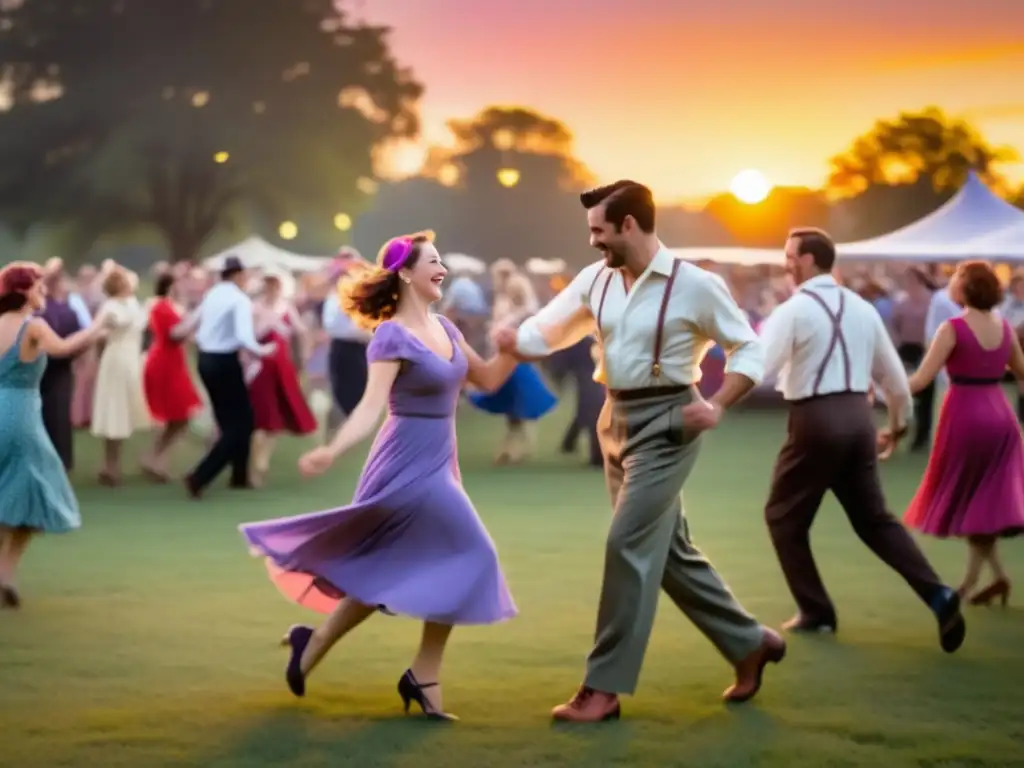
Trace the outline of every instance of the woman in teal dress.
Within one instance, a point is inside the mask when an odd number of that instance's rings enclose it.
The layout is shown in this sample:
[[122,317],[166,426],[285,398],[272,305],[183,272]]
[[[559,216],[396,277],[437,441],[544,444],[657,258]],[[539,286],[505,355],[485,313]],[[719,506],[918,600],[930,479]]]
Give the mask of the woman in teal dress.
[[71,356],[98,340],[101,332],[98,326],[77,332],[65,339],[60,338],[43,319],[32,316],[45,306],[46,294],[42,270],[33,263],[16,262],[0,270],[0,608],[18,608],[21,601],[14,585],[18,566],[34,534],[67,532],[81,526],[78,505],[62,462],[44,428],[39,387],[48,356]]

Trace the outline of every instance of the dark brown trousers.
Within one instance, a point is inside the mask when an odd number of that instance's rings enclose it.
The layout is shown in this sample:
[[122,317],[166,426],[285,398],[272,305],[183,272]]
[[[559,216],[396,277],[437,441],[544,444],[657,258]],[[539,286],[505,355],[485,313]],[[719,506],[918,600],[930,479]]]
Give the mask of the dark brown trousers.
[[778,456],[765,514],[768,527],[787,582],[802,614],[809,619],[833,623],[837,617],[811,553],[809,533],[825,492],[831,490],[841,504],[856,534],[880,559],[901,575],[927,605],[944,586],[906,529],[887,509],[878,474],[875,424],[867,397],[859,393],[841,393],[790,403],[787,439]]

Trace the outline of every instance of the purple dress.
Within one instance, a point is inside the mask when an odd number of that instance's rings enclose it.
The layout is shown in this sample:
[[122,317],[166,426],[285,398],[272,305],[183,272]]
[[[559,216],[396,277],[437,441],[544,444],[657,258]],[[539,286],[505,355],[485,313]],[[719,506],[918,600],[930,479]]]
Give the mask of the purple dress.
[[958,316],[950,321],[956,336],[955,346],[946,364],[951,383],[942,406],[933,449],[921,484],[905,515],[905,523],[918,530],[937,537],[1006,536],[1024,532],[1024,441],[1016,416],[1001,386],[1011,354],[1013,330],[1004,320],[1003,344],[992,350],[984,349],[964,319]]
[[390,612],[442,624],[490,624],[514,617],[517,611],[500,567],[496,548],[462,486],[458,466],[454,415],[468,364],[458,345],[459,333],[443,316],[440,320],[454,345],[452,360],[440,358],[400,324],[390,321],[380,324],[367,350],[368,361],[402,361],[402,367],[390,392],[389,413],[372,446],[350,506],[288,518],[243,525],[240,530],[256,553],[265,557],[272,580],[289,599],[322,613],[331,612],[344,595]]

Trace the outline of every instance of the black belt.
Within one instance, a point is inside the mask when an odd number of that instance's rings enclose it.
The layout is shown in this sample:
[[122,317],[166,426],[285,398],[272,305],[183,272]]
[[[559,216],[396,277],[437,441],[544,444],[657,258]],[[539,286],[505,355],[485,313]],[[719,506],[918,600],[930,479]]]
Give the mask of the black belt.
[[416,418],[442,420],[450,418],[451,414],[435,414],[419,413],[403,411],[399,412],[393,410],[390,415],[403,418]]
[[848,390],[834,392],[817,394],[807,397],[788,401],[788,405],[802,405],[811,402],[828,398],[835,397],[853,395],[858,395],[866,397],[867,393],[858,391]]
[[951,376],[950,380],[953,384],[965,386],[984,386],[997,385],[1002,383],[1002,378],[986,378],[963,376]]
[[661,386],[632,389],[609,389],[608,394],[612,399],[625,402],[638,400],[672,396],[682,394],[688,391],[691,385],[672,385],[668,386]]

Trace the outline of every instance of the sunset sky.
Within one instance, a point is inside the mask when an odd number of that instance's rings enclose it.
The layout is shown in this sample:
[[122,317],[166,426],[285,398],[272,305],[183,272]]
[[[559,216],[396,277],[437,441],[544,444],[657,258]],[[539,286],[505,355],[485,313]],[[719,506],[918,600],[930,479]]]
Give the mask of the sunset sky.
[[[880,117],[935,104],[973,121],[991,141],[1024,148],[1024,0],[863,0],[830,4],[804,0],[730,0],[697,3],[680,0],[525,0],[489,3],[484,0],[351,0],[344,4],[365,20],[393,25],[393,46],[399,60],[412,66],[428,89],[422,108],[425,141],[445,142],[445,119],[469,116],[490,104],[525,104],[565,121],[575,134],[577,153],[603,181],[627,176],[648,183],[662,200],[698,198],[725,189],[737,171],[758,168],[774,183],[818,185],[826,177],[827,159]],[[1024,181],[1024,164],[1009,169],[1011,176]]]

